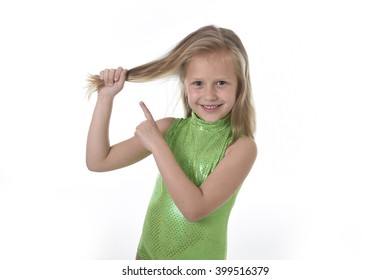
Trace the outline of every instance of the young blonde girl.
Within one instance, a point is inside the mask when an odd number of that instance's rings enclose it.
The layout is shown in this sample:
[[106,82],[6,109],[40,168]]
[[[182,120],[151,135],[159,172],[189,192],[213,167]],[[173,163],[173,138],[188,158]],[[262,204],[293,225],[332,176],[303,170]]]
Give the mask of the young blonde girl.
[[[128,166],[137,162],[152,154],[159,170],[159,174],[146,215],[136,259],[226,259],[227,249],[227,227],[229,216],[239,189],[251,169],[256,158],[257,150],[254,140],[255,120],[247,53],[238,36],[231,30],[214,26],[205,26],[191,33],[162,58],[128,70],[122,68],[102,70],[100,75],[91,76],[89,80],[89,93],[99,92],[88,135],[86,160],[89,170],[99,172],[112,170]],[[168,76],[178,76],[181,84],[181,96],[185,110],[185,119],[166,118],[156,121],[144,103],[139,103],[146,119],[138,125],[133,137],[115,145],[110,146],[108,130],[114,98],[122,89],[125,81],[138,82],[146,82]]]

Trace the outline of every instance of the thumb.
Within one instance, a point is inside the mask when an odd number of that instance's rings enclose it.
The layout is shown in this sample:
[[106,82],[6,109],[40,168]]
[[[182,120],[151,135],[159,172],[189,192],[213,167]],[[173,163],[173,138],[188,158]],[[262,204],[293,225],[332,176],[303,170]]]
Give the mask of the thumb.
[[123,69],[120,75],[119,80],[125,82],[127,77],[127,69]]
[[143,110],[146,120],[149,120],[154,121],[154,119],[151,113],[144,103],[144,102],[141,101],[139,104],[140,104],[142,110]]

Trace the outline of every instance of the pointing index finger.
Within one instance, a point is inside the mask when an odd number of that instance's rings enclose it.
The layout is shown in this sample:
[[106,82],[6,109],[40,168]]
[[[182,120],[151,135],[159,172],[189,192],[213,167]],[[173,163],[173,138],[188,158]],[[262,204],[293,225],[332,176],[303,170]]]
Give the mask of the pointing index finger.
[[140,104],[141,108],[143,111],[146,119],[149,120],[155,121],[154,120],[154,119],[151,113],[144,103],[144,102],[141,101],[139,104]]

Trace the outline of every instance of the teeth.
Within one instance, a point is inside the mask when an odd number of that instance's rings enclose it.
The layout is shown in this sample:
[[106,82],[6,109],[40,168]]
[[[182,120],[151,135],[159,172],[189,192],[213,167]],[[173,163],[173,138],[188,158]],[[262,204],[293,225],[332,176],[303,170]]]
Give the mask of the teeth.
[[213,109],[217,108],[219,106],[217,105],[203,105],[204,108],[212,110]]

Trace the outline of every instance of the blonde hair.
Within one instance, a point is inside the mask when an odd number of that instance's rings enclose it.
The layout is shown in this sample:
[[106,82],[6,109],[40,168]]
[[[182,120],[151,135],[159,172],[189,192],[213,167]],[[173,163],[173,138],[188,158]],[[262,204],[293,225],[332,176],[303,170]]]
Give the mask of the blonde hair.
[[[186,96],[184,84],[184,80],[186,75],[186,67],[192,57],[203,53],[221,51],[225,53],[228,57],[232,59],[238,81],[237,94],[236,102],[232,109],[230,116],[233,136],[233,142],[243,136],[254,137],[256,123],[252,95],[248,57],[245,49],[239,37],[231,30],[210,25],[202,27],[191,33],[182,40],[170,51],[162,57],[150,62],[128,70],[126,80],[130,82],[146,82],[170,76],[178,76],[181,84],[181,97],[184,107],[185,116],[189,117],[192,112],[185,97]],[[100,75],[90,75],[88,79],[87,94],[90,95],[104,86],[104,81],[100,79]]]

